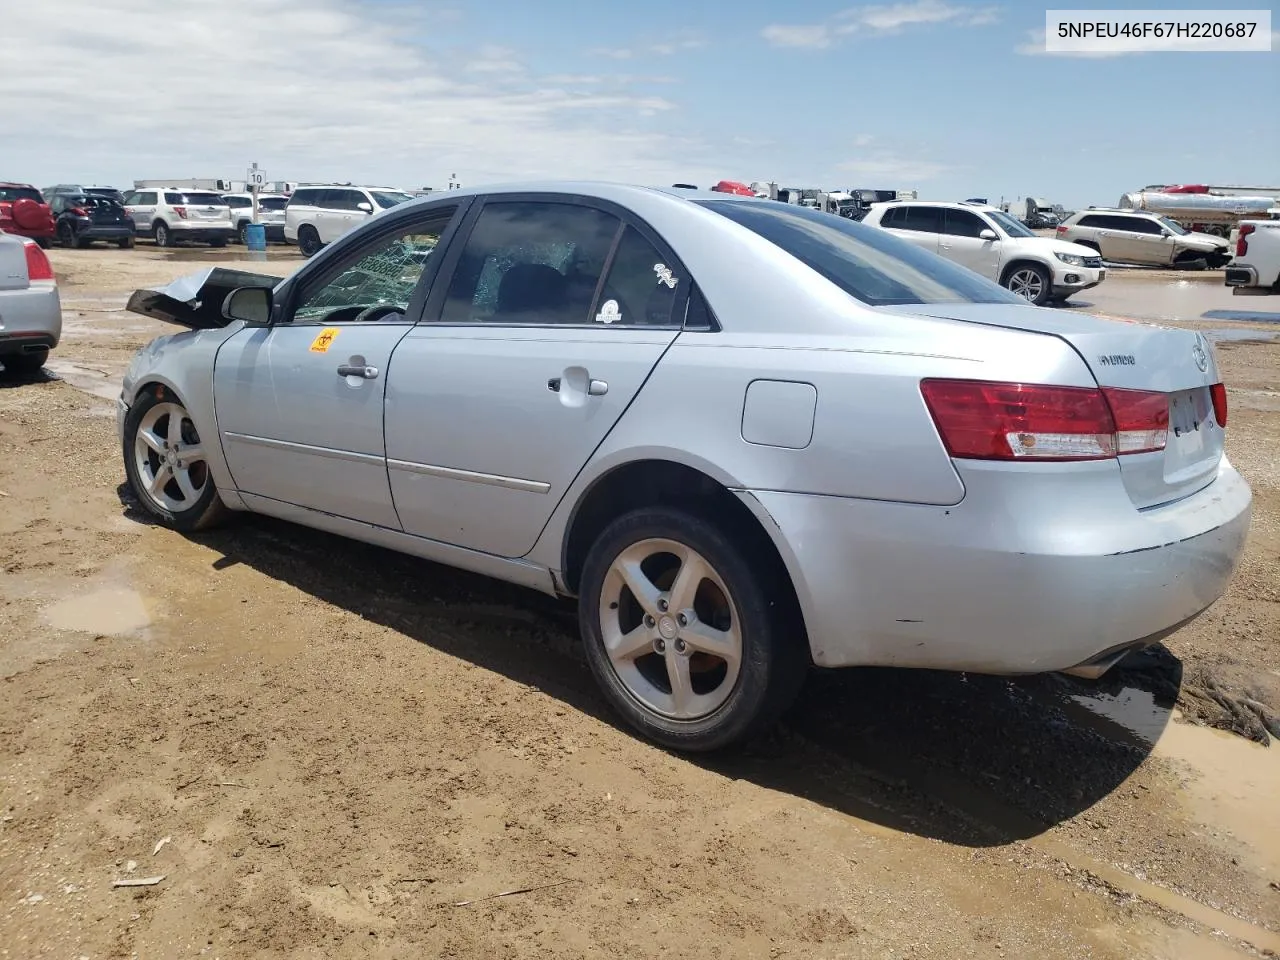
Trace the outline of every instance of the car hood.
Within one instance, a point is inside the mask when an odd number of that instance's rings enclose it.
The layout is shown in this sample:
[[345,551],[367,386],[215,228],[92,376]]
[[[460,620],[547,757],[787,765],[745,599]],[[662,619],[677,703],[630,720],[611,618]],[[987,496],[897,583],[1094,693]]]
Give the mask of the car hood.
[[244,271],[215,267],[188,274],[159,289],[137,289],[130,297],[126,309],[138,314],[193,329],[208,329],[224,327],[230,323],[222,315],[222,303],[232,291],[241,287],[262,287],[274,289],[284,278]]
[[1176,241],[1181,244],[1206,250],[1225,249],[1230,245],[1226,239],[1211,234],[1195,232],[1175,237]]
[[[1038,239],[1048,253],[1060,253],[1083,257],[1095,258],[1099,256],[1098,251],[1074,242],[1059,240],[1055,238],[1043,237]],[[1024,238],[1022,242],[1031,243],[1030,238]]]

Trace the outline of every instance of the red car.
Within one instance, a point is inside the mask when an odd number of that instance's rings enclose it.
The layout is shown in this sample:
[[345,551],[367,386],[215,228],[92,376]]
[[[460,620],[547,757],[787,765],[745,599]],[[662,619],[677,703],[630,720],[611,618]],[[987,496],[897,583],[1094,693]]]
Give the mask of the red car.
[[32,186],[23,184],[0,182],[0,232],[12,233],[33,239],[43,248],[49,247],[55,235],[55,221],[50,208],[40,191]]
[[720,180],[715,186],[711,187],[711,191],[751,197],[755,194],[746,184],[734,181]]

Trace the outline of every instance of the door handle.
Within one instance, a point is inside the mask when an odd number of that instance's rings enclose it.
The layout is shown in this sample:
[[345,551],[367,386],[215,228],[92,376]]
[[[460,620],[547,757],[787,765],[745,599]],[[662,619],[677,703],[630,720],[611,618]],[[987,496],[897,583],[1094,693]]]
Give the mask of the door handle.
[[337,368],[337,374],[342,377],[349,377],[354,376],[369,380],[376,379],[379,374],[378,368],[371,366],[363,366],[348,364],[340,364]]
[[608,386],[607,382],[602,380],[593,379],[589,381],[588,392],[588,396],[601,396],[607,394],[608,390]]

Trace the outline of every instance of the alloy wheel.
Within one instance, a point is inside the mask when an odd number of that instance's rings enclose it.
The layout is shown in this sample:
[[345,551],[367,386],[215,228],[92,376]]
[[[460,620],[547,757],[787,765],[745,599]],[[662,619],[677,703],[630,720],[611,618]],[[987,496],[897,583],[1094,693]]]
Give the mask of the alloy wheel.
[[737,608],[723,578],[700,553],[674,540],[646,539],[625,548],[612,562],[601,590],[599,611],[601,634],[610,664],[628,693],[646,709],[673,720],[691,721],[706,717],[722,706],[733,691],[741,668],[743,641]]
[[135,434],[134,452],[137,474],[142,482],[142,493],[163,509],[173,512],[189,509],[197,503],[209,482],[207,458],[194,424],[185,408],[174,402],[160,402],[150,408],[143,417]]
[[1037,271],[1027,268],[1016,270],[1010,277],[1008,283],[1008,289],[1014,293],[1033,303],[1038,302],[1044,294],[1044,279]]

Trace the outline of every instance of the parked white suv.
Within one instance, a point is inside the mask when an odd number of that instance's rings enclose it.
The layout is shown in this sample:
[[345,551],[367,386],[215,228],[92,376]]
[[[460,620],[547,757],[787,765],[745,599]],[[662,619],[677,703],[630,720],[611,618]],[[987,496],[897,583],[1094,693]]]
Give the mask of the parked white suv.
[[896,232],[904,239],[966,267],[998,283],[1039,306],[1052,301],[1064,301],[1071,295],[1098,285],[1106,277],[1099,251],[1055,239],[1038,236],[1011,215],[991,206],[962,202],[889,201],[871,205],[862,223]]
[[[259,194],[259,223],[265,227],[267,241],[283,242],[284,238],[285,210],[289,200],[287,196],[275,194]],[[252,223],[252,196],[247,193],[223,195],[223,199],[229,204],[235,234],[238,242],[246,243],[245,228]]]
[[391,188],[344,185],[301,186],[292,194],[285,211],[284,236],[286,242],[297,244],[304,255],[310,257],[324,246],[383,210],[413,198],[409,194]]
[[229,207],[221,195],[208,191],[187,190],[178,188],[149,188],[129,192],[125,197],[124,206],[135,222],[137,237],[152,237],[158,246],[169,247],[181,241],[205,242],[214,247],[224,247],[235,235]]
[[1192,269],[1218,269],[1232,259],[1228,239],[1211,234],[1188,231],[1176,221],[1150,212],[1127,209],[1090,208],[1073,214],[1055,229],[1061,239],[1098,250],[1107,261]]

